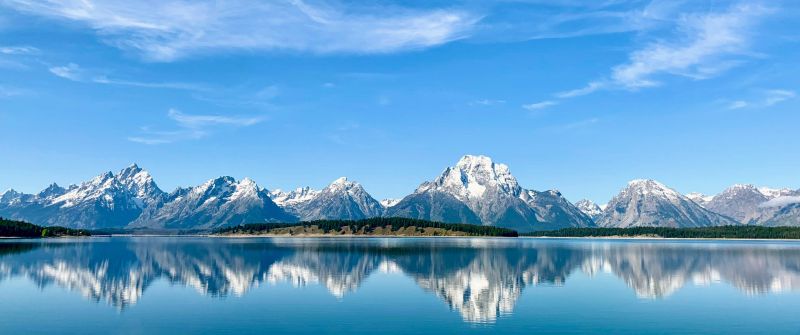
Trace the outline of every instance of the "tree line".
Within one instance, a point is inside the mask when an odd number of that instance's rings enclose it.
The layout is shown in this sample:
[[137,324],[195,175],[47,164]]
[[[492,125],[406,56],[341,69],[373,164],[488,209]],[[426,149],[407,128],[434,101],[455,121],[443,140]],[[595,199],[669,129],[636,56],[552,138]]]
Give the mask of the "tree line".
[[10,220],[0,217],[0,237],[23,237],[28,238],[49,237],[72,236],[89,236],[91,235],[89,231],[80,229],[74,229],[57,226],[44,227],[22,221]]
[[486,236],[515,237],[519,235],[516,231],[509,229],[491,226],[485,226],[466,224],[445,223],[416,219],[392,217],[388,218],[379,217],[360,220],[323,220],[307,221],[296,223],[253,223],[230,227],[221,228],[215,231],[216,234],[262,234],[274,229],[296,227],[310,227],[315,226],[319,229],[325,232],[338,232],[347,227],[354,232],[363,230],[368,234],[372,232],[377,228],[384,228],[390,225],[392,230],[411,227],[424,228],[437,228],[445,230],[461,232],[469,236]]

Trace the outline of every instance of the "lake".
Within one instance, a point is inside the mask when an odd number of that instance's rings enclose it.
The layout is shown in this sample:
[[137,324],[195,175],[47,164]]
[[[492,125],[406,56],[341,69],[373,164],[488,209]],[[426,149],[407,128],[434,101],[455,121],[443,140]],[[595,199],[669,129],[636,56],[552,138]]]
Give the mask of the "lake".
[[624,333],[637,334],[682,333],[728,334],[800,334],[800,243],[772,241],[713,241],[492,238],[303,238],[97,237],[84,239],[0,240],[0,333],[7,334],[71,333],[76,334],[247,334],[251,333],[446,334]]

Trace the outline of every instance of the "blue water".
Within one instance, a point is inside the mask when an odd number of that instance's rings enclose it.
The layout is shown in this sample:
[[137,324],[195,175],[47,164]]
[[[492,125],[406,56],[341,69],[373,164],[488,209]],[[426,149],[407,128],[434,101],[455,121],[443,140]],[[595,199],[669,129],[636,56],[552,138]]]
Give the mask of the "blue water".
[[763,242],[548,239],[458,239],[454,238],[386,239],[359,238],[301,239],[258,238],[236,239],[180,237],[107,238],[0,241],[0,334],[252,334],[315,334],[336,333],[359,334],[453,334],[457,333],[514,334],[559,333],[698,334],[800,334],[800,242]]

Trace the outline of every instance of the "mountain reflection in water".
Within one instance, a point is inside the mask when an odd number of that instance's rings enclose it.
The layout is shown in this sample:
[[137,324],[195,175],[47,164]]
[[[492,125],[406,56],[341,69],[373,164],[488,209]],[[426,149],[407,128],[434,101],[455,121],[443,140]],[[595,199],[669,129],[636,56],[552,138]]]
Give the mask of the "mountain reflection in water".
[[123,308],[136,303],[154,281],[165,279],[174,284],[192,287],[201,294],[212,296],[242,296],[255,287],[287,282],[295,286],[322,285],[339,299],[356,290],[375,271],[399,273],[412,279],[427,292],[434,294],[471,322],[491,322],[501,315],[511,313],[521,293],[526,287],[544,284],[567,285],[572,272],[581,271],[591,276],[601,272],[610,273],[624,281],[642,299],[656,299],[668,296],[687,284],[705,285],[715,282],[726,283],[749,295],[792,290],[800,288],[800,245],[788,243],[544,240],[531,239],[282,239],[138,238],[96,238],[81,240],[35,241],[0,241],[0,286],[6,278],[25,277],[42,287],[53,284],[79,293],[88,299]]

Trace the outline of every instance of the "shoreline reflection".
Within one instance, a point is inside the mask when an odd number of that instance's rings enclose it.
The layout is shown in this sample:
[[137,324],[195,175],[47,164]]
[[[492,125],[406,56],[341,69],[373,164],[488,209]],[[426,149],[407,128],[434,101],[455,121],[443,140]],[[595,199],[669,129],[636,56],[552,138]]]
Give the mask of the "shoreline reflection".
[[242,296],[252,289],[266,284],[289,283],[296,287],[320,284],[339,300],[356,291],[376,271],[401,274],[410,278],[425,291],[438,297],[467,322],[492,322],[501,316],[512,313],[521,294],[527,287],[539,285],[569,285],[569,277],[577,271],[593,276],[599,273],[609,273],[623,281],[641,299],[658,299],[669,296],[688,284],[704,286],[721,281],[748,295],[765,294],[796,290],[800,287],[800,244],[680,242],[673,243],[514,239],[226,239],[190,238],[141,238],[97,238],[75,242],[63,242],[0,241],[0,283],[11,276],[28,278],[41,288],[54,285],[79,293],[88,300],[105,303],[121,309],[137,303],[153,282],[164,279],[173,284],[194,288],[200,294],[215,297]]

